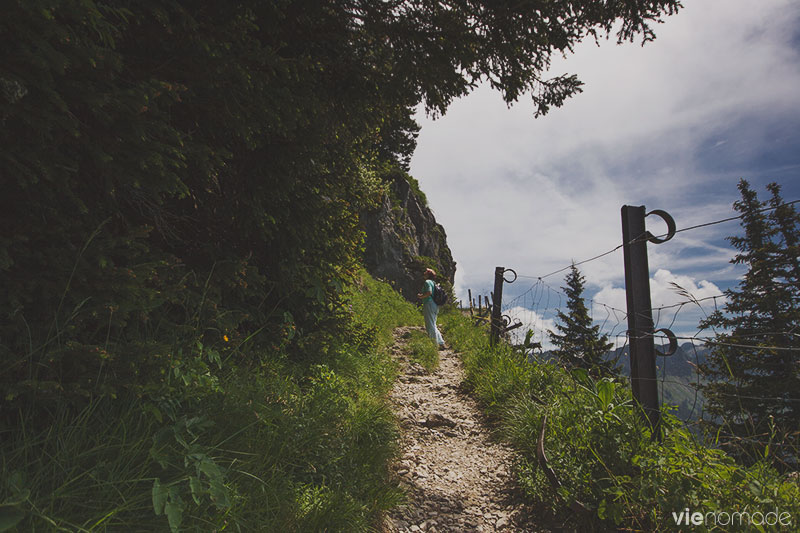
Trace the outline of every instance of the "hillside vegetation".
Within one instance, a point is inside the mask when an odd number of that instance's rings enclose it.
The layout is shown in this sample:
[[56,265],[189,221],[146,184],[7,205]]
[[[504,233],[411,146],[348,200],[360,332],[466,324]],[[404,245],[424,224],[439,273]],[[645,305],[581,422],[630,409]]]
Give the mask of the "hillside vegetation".
[[[530,498],[541,507],[542,517],[581,531],[606,530],[673,531],[680,529],[675,520],[685,509],[702,513],[728,513],[724,515],[709,515],[704,524],[692,531],[760,530],[769,531],[792,531],[800,517],[800,485],[794,474],[781,474],[772,467],[768,446],[761,449],[763,459],[748,467],[738,464],[722,450],[705,445],[671,414],[663,413],[663,441],[653,440],[624,378],[593,378],[582,368],[568,372],[554,362],[530,361],[526,355],[504,344],[490,348],[486,331],[475,327],[460,313],[446,313],[442,318],[444,333],[448,341],[464,358],[468,384],[490,414],[498,419],[503,437],[513,444],[518,453],[517,478]],[[775,512],[787,513],[792,527],[756,527],[730,522],[733,513],[760,513]],[[555,486],[539,463],[536,451],[543,426],[545,456],[560,485]]]
[[419,128],[412,116],[420,105],[435,115],[486,79],[511,103],[528,91],[539,114],[581,90],[576,76],[543,77],[553,53],[565,52],[584,37],[616,33],[618,41],[655,38],[650,24],[678,11],[678,0],[640,1],[596,9],[579,5],[507,6],[488,1],[454,7],[450,3],[257,2],[91,0],[42,2],[4,1],[0,29],[0,208],[3,232],[0,236],[0,337],[2,420],[11,427],[29,415],[46,426],[51,411],[67,404],[80,412],[89,399],[130,394],[154,399],[172,397],[168,375],[191,382],[201,381],[218,357],[230,365],[252,364],[243,348],[270,348],[283,344],[291,357],[302,358],[317,333],[334,330],[340,288],[359,266],[364,243],[358,213],[375,205],[386,191],[390,175],[407,168]]
[[173,394],[158,400],[127,394],[115,399],[93,398],[77,412],[65,407],[53,409],[46,427],[28,419],[16,432],[4,431],[0,458],[3,474],[0,496],[0,531],[16,525],[18,531],[61,529],[73,531],[98,530],[296,531],[368,531],[376,522],[379,513],[400,502],[401,493],[388,482],[386,466],[396,450],[396,427],[384,397],[394,381],[395,367],[385,350],[395,325],[421,325],[421,314],[387,285],[361,273],[344,289],[342,307],[337,311],[341,328],[337,335],[319,333],[301,361],[293,359],[284,347],[246,349],[249,365],[230,366],[224,351],[206,347],[208,369],[197,377],[175,365],[168,378]]
[[[430,2],[103,0],[3,1],[0,21],[0,296],[0,426],[3,476],[0,485],[0,529],[172,530],[363,530],[397,495],[383,483],[383,469],[392,449],[392,427],[380,397],[392,373],[383,361],[373,324],[385,321],[349,290],[384,293],[360,273],[365,239],[358,215],[375,207],[388,190],[389,177],[407,171],[419,127],[412,118],[418,107],[436,115],[484,81],[501,92],[507,103],[531,94],[533,113],[542,114],[581,90],[576,75],[545,77],[553,54],[567,53],[583,38],[654,39],[652,25],[681,7],[677,0],[560,3]],[[388,314],[389,324],[405,320]]]

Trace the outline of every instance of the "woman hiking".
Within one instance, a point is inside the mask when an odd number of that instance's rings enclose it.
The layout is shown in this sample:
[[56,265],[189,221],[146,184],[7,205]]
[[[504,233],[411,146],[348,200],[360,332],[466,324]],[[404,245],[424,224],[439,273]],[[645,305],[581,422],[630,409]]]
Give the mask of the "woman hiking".
[[422,293],[418,293],[417,297],[422,300],[425,325],[429,337],[436,342],[440,350],[445,349],[445,343],[436,325],[439,306],[433,301],[433,294],[435,285],[434,280],[436,272],[429,268],[424,271],[425,280]]

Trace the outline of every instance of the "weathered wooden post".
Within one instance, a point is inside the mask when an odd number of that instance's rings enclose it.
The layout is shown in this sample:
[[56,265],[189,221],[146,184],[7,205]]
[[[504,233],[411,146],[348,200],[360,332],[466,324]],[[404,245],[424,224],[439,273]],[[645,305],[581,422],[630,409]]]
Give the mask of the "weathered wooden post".
[[497,266],[495,270],[494,290],[492,294],[492,308],[490,328],[490,343],[492,346],[496,345],[499,339],[500,331],[502,324],[502,312],[501,314],[502,302],[503,276],[505,268],[501,266]]
[[[655,359],[654,328],[649,282],[649,268],[646,244],[648,240],[657,244],[668,241],[675,234],[675,222],[666,212],[658,210],[645,214],[645,206],[623,206],[621,210],[622,219],[623,245],[631,374],[631,384],[634,397],[642,407],[646,418],[651,425],[653,438],[660,438],[660,410]],[[658,214],[668,223],[668,234],[663,240],[655,237],[645,228],[645,217],[650,214]]]

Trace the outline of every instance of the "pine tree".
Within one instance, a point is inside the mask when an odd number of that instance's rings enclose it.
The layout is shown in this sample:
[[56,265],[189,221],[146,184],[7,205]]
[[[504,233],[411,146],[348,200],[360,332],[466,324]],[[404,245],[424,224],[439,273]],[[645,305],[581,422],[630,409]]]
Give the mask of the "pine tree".
[[[783,440],[800,429],[800,284],[797,254],[800,237],[800,218],[792,206],[784,204],[777,183],[767,186],[773,197],[767,202],[761,202],[746,180],[741,180],[738,186],[742,199],[734,203],[734,208],[742,214],[743,237],[729,237],[729,241],[739,252],[730,262],[745,265],[748,269],[736,288],[726,290],[727,301],[722,310],[718,310],[701,323],[701,327],[718,329],[707,360],[700,368],[706,382],[700,386],[705,395],[708,412],[714,417],[709,423],[719,429],[729,444],[744,444],[734,447],[738,456],[746,449],[760,449],[760,454],[771,437]],[[786,447],[774,446],[770,450],[774,458],[789,459]]]
[[559,333],[553,330],[549,332],[550,340],[557,348],[556,353],[563,364],[568,367],[579,367],[584,368],[596,375],[613,375],[617,373],[612,362],[604,360],[604,355],[613,347],[607,336],[599,334],[599,325],[592,325],[592,321],[584,301],[583,295],[585,278],[574,264],[565,278],[566,286],[562,288],[567,296],[567,314],[560,310],[557,315],[559,322],[555,326]]

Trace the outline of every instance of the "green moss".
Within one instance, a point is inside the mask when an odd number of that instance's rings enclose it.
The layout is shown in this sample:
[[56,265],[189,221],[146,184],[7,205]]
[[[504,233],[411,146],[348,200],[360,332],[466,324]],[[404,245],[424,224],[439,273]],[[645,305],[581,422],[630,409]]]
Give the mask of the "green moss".
[[[419,204],[424,207],[428,207],[428,203],[426,195],[421,189],[418,181],[412,176],[398,168],[393,168],[386,174],[385,179],[390,182],[406,181],[409,185],[412,194]],[[390,187],[390,197],[393,205],[398,206],[402,203],[396,193],[394,187]]]
[[408,174],[405,174],[405,177],[408,182],[415,197],[421,206],[426,207],[428,206],[427,198],[425,194],[421,189],[417,180],[412,176]]

